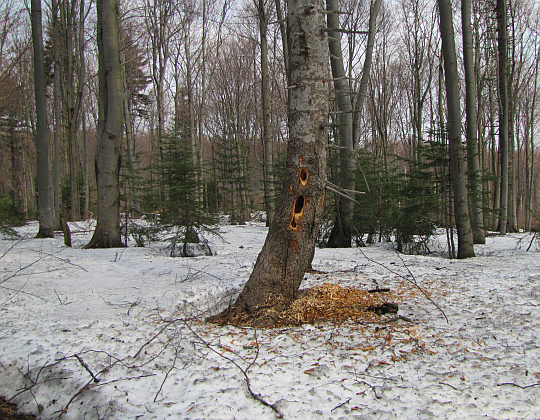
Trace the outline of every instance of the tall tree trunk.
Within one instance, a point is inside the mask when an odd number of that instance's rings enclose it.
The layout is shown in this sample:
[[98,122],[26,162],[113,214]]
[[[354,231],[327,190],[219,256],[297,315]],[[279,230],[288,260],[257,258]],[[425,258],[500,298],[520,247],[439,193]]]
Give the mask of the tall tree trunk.
[[39,230],[37,234],[38,238],[54,237],[54,200],[52,186],[49,169],[49,155],[48,142],[49,135],[47,117],[47,110],[45,86],[44,57],[44,53],[42,29],[42,19],[41,0],[31,0],[31,16],[32,36],[34,56],[34,79],[36,110],[36,136],[35,141],[36,145],[37,163],[38,203],[38,208]]
[[289,45],[288,36],[286,28],[286,24],[281,7],[281,0],[275,0],[276,12],[277,19],[279,24],[282,42],[284,63],[285,68],[286,76],[289,85],[290,87],[290,63],[289,56],[290,52]]
[[52,0],[53,38],[54,73],[53,88],[54,114],[55,123],[54,126],[54,159],[53,166],[54,170],[53,179],[55,226],[55,230],[61,230],[62,228],[60,220],[62,200],[61,197],[61,183],[60,170],[62,151],[62,119],[61,96],[61,82],[60,77],[61,69],[60,56],[58,10],[58,4],[57,0]]
[[[339,181],[342,188],[351,191],[355,191],[355,164],[353,152],[353,146],[352,105],[348,80],[345,72],[341,44],[341,37],[339,29],[338,0],[326,0],[327,10],[328,41],[332,74],[335,96],[338,112],[338,136],[337,143],[339,147]],[[351,247],[352,233],[352,225],[354,210],[354,193],[349,193],[348,197],[338,196],[336,219],[328,241],[328,247]]]
[[99,65],[98,70],[99,87],[98,146],[96,161],[97,193],[98,197],[97,210],[97,225],[90,243],[84,248],[106,248],[123,246],[121,239],[119,221],[119,206],[120,200],[119,181],[120,159],[120,144],[123,121],[123,96],[121,71],[119,55],[118,4],[117,0],[96,0],[98,20],[97,31]]
[[189,142],[191,150],[191,155],[193,168],[199,168],[196,172],[195,179],[197,184],[193,187],[196,191],[196,200],[202,203],[203,199],[202,180],[202,168],[199,167],[199,149],[197,139],[197,131],[196,126],[194,97],[193,74],[191,52],[191,47],[189,34],[186,34],[185,41],[186,78],[187,90],[188,125],[189,135]]
[[234,181],[234,186],[238,199],[238,207],[239,205],[236,221],[242,225],[251,220],[250,205],[248,195],[248,173],[249,171],[247,155],[248,151],[246,150],[244,137],[240,131],[241,122],[240,121],[240,112],[237,108],[237,118],[236,125],[237,131],[234,137],[234,143],[236,158],[237,156],[236,169],[237,175]]
[[270,108],[270,91],[268,65],[268,47],[267,36],[268,20],[265,8],[264,0],[258,0],[257,7],[258,11],[261,57],[261,91],[262,113],[262,123],[263,169],[264,195],[264,201],[267,218],[267,226],[271,225],[274,215],[273,205],[274,191],[273,162],[273,146],[271,129]]
[[370,77],[374,46],[375,42],[376,26],[376,20],[382,4],[382,0],[371,0],[370,14],[368,28],[368,34],[365,57],[362,72],[362,74],[358,90],[356,93],[356,100],[354,104],[353,123],[353,142],[357,145],[360,139],[361,132],[359,125],[360,118],[365,101],[367,89]]
[[469,215],[467,186],[465,176],[461,138],[461,118],[459,84],[452,13],[452,5],[451,0],[438,0],[440,16],[440,26],[445,74],[445,82],[447,97],[447,103],[448,121],[447,119],[451,179],[454,193],[454,208],[457,234],[458,238],[458,258],[465,258],[474,257],[473,239]]
[[[85,80],[86,72],[85,39],[84,37],[85,27],[85,0],[79,0],[79,19],[78,26],[79,30],[78,43],[79,63],[77,96],[76,100],[77,112],[77,118],[75,123],[76,131],[78,127],[78,120],[81,119],[82,135],[82,142],[83,151],[82,156],[86,156],[87,150],[87,139],[84,102],[84,93],[86,84]],[[89,195],[88,176],[88,161],[86,160],[82,163],[79,156],[77,159],[78,170],[82,168],[82,176],[84,196],[83,203],[83,214],[86,219],[88,216]],[[79,203],[79,218],[81,215],[81,209]],[[80,200],[80,189],[78,195]]]
[[28,207],[26,204],[26,197],[24,177],[24,162],[23,155],[22,136],[15,131],[16,122],[16,118],[9,118],[7,127],[6,128],[9,136],[11,160],[11,195],[13,202],[14,209],[21,218],[25,218],[28,217]]
[[253,318],[252,324],[258,326],[271,325],[274,321],[271,313],[261,314],[260,309],[271,307],[278,311],[285,308],[296,298],[303,276],[313,257],[315,242],[323,212],[326,181],[328,102],[327,94],[328,66],[328,48],[324,34],[324,8],[321,0],[289,0],[288,32],[290,36],[290,95],[289,124],[290,132],[287,155],[286,181],[278,202],[274,220],[250,278],[233,306],[220,315],[209,320],[219,322],[240,322],[246,318]]
[[517,197],[518,189],[518,181],[516,178],[516,170],[519,170],[519,157],[519,149],[516,154],[516,144],[515,121],[515,112],[516,102],[512,92],[513,88],[511,83],[512,77],[510,75],[508,87],[509,94],[508,109],[508,183],[507,228],[507,232],[518,232],[518,201]]
[[64,35],[63,33],[66,66],[64,77],[65,103],[64,103],[66,115],[65,124],[68,146],[68,153],[70,188],[70,201],[71,207],[70,216],[72,220],[80,220],[80,191],[79,187],[80,177],[80,162],[79,147],[77,133],[80,109],[80,90],[83,85],[81,73],[82,67],[77,70],[78,83],[78,87],[75,86],[75,51],[74,40],[76,32],[75,29],[75,8],[76,2],[72,0],[60,2],[60,10],[64,28]]
[[534,179],[534,164],[535,146],[534,142],[535,122],[535,117],[538,82],[538,72],[540,57],[540,46],[538,46],[536,53],[534,79],[533,98],[530,110],[529,134],[526,136],[527,140],[525,147],[526,152],[530,151],[526,156],[525,167],[526,165],[526,183],[525,206],[525,230],[531,232],[533,211],[532,210],[534,190],[533,191]]
[[517,148],[517,160],[516,157],[516,144],[519,140],[519,136],[516,136],[516,124],[515,119],[518,105],[519,87],[519,83],[515,79],[521,79],[519,71],[516,71],[516,43],[515,10],[512,10],[512,0],[508,4],[510,8],[509,12],[511,31],[511,38],[508,42],[510,46],[511,56],[508,63],[510,69],[507,80],[508,86],[508,169],[508,179],[507,232],[518,232],[518,181],[516,178],[516,170],[519,174],[519,144]]
[[83,168],[84,172],[83,176],[84,182],[84,193],[85,191],[84,200],[83,216],[86,221],[90,216],[89,206],[90,202],[89,169],[89,162],[88,139],[86,121],[86,114],[84,111],[81,116],[81,121],[83,136],[83,151],[84,163]]
[[126,63],[125,54],[122,50],[121,55],[122,80],[124,92],[123,99],[123,107],[126,142],[127,168],[127,176],[128,192],[126,195],[126,207],[129,211],[140,212],[140,206],[138,196],[138,185],[135,167],[135,137],[133,132],[132,109],[131,111],[130,101],[127,94],[128,90],[128,84],[125,66]]
[[480,186],[480,173],[477,118],[476,99],[476,80],[474,66],[473,41],[471,22],[471,0],[461,0],[464,59],[465,80],[466,92],[466,135],[469,189],[469,202],[473,240],[475,244],[485,244],[485,234],[483,224],[482,200]]
[[[450,260],[456,258],[455,244],[453,238],[452,203],[452,198],[451,189],[448,180],[446,165],[442,165],[441,171],[442,169],[441,177],[442,181],[441,199],[443,210],[443,218],[445,222],[445,226],[449,256]],[[446,122],[444,110],[444,78],[443,61],[441,60],[438,67],[438,108],[438,119],[440,135],[440,142],[443,146],[442,150],[447,149],[447,137]]]
[[500,109],[499,116],[499,141],[501,181],[499,219],[499,230],[502,235],[506,234],[507,230],[508,212],[508,193],[509,171],[509,133],[508,104],[508,88],[507,65],[508,61],[507,32],[507,23],[506,0],[497,0],[498,41],[499,58],[498,69],[498,77]]

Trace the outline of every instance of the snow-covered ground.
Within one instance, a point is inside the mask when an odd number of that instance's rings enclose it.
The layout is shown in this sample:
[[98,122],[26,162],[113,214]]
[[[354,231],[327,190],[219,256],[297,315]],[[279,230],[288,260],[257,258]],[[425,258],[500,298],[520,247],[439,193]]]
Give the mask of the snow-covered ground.
[[[477,258],[460,261],[439,256],[400,256],[387,245],[348,249],[317,249],[313,267],[323,273],[306,274],[303,289],[328,282],[365,288],[386,287],[404,294],[399,314],[411,320],[400,318],[376,324],[350,322],[340,325],[320,324],[270,330],[214,326],[198,321],[229,304],[247,280],[267,232],[261,224],[221,227],[223,239],[211,240],[216,256],[185,259],[168,257],[163,243],[141,248],[81,250],[90,237],[92,225],[71,225],[74,248],[64,247],[62,238],[33,240],[38,227],[35,223],[18,230],[25,240],[0,239],[0,394],[18,404],[20,411],[32,412],[42,419],[277,419],[276,409],[286,419],[404,419],[453,418],[540,419],[540,255],[536,240],[527,253],[532,236],[526,233],[489,237],[485,246],[475,246]],[[410,282],[416,282],[438,306],[429,301]]]

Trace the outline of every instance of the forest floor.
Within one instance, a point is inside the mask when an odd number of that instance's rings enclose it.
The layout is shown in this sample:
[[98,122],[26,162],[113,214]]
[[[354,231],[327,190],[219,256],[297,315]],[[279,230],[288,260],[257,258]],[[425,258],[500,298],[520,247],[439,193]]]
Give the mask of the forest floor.
[[[312,272],[306,274],[301,289],[311,289],[300,304],[281,328],[259,330],[207,324],[204,319],[229,305],[245,284],[268,232],[262,223],[220,227],[221,237],[208,237],[215,256],[172,259],[164,241],[138,248],[82,250],[94,231],[91,223],[71,224],[73,248],[64,247],[61,235],[53,239],[35,239],[36,222],[18,229],[19,239],[0,238],[0,395],[26,413],[41,419],[305,419],[477,419],[540,419],[540,243],[530,234],[490,235],[485,245],[475,246],[477,257],[466,260],[448,260],[443,233],[430,243],[431,255],[405,255],[397,253],[389,243],[350,249],[316,249]],[[399,312],[379,315],[364,308],[386,302],[398,305]]]

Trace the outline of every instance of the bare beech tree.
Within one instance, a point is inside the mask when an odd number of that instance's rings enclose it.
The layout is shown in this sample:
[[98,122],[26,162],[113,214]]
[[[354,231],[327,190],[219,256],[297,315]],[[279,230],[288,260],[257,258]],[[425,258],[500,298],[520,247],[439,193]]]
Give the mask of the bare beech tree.
[[452,13],[452,5],[451,0],[438,0],[440,16],[440,27],[444,62],[445,80],[447,99],[447,125],[450,161],[450,171],[454,196],[454,210],[458,239],[458,258],[465,258],[474,257],[473,239],[469,215],[467,187],[465,177],[461,135],[461,117],[458,73]]
[[34,79],[36,110],[36,129],[37,173],[39,217],[39,229],[37,237],[43,238],[48,237],[54,237],[54,206],[52,185],[49,170],[49,136],[45,84],[44,59],[44,53],[42,29],[42,19],[41,0],[32,0],[31,5],[31,13],[32,33],[34,56]]
[[499,141],[501,173],[501,183],[499,223],[499,232],[504,235],[507,231],[508,211],[509,153],[509,139],[508,96],[508,83],[507,68],[508,62],[507,29],[507,21],[506,0],[497,0],[498,41],[499,59],[498,68],[500,112],[499,113]]
[[95,165],[97,184],[97,224],[92,239],[84,248],[107,248],[123,246],[121,239],[119,221],[119,208],[120,202],[119,181],[120,159],[120,143],[123,126],[123,100],[122,77],[119,52],[118,12],[118,0],[97,0],[97,10],[98,20],[97,32],[99,60],[98,78],[99,82],[98,149]]
[[258,0],[256,5],[258,17],[260,41],[261,61],[261,86],[262,120],[263,168],[263,179],[265,202],[265,209],[267,217],[267,225],[270,226],[273,220],[274,214],[272,200],[274,194],[273,159],[273,146],[271,128],[270,89],[268,59],[268,42],[267,38],[268,24],[269,19],[264,0]]
[[350,247],[352,238],[352,224],[354,213],[354,205],[356,166],[354,153],[355,141],[359,136],[360,127],[358,123],[365,99],[371,67],[377,17],[382,1],[378,0],[371,0],[367,45],[362,74],[358,90],[351,95],[352,82],[346,77],[341,41],[341,33],[337,0],[327,0],[327,24],[329,32],[328,38],[332,75],[334,82],[335,99],[337,104],[338,113],[338,140],[340,160],[339,174],[340,178],[340,186],[348,192],[348,197],[340,195],[338,199],[336,219],[328,241],[328,247]]
[[479,183],[480,173],[477,118],[476,99],[476,77],[474,67],[473,40],[471,24],[471,0],[461,0],[461,7],[464,57],[464,61],[466,96],[465,100],[466,108],[466,130],[467,150],[469,193],[469,204],[474,243],[479,244],[485,244],[485,234],[483,226],[483,216],[481,195]]

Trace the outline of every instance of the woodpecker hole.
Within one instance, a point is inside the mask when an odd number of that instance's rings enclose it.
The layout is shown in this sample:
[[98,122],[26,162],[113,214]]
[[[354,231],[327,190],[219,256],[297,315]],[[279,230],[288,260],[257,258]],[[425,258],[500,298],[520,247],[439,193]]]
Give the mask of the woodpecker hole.
[[299,214],[303,212],[304,203],[304,199],[303,195],[299,195],[296,200],[295,203],[294,212],[295,214]]
[[293,231],[298,231],[299,229],[299,225],[298,220],[303,216],[304,212],[305,199],[304,199],[303,195],[299,195],[296,199],[294,204],[292,216],[290,224],[290,229]]
[[301,169],[300,167],[299,174],[300,182],[302,186],[306,186],[308,182],[309,176],[309,172],[307,168],[306,167],[302,167]]

